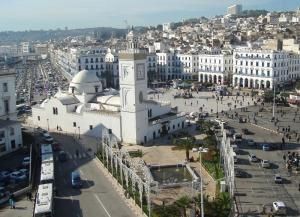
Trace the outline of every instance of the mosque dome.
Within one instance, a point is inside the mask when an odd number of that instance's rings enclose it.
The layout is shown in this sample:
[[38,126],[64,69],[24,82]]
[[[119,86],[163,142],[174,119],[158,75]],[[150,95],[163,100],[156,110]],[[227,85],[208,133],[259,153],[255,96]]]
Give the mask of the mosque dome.
[[87,94],[94,94],[98,92],[102,92],[102,85],[101,81],[94,71],[83,70],[79,72],[78,72],[73,78],[69,86],[69,93],[78,94],[86,93]]

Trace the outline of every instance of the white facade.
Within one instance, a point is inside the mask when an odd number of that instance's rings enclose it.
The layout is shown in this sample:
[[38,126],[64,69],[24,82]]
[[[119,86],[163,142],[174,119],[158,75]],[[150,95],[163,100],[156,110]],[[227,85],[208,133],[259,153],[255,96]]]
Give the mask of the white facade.
[[242,5],[231,5],[233,6],[229,6],[227,9],[227,14],[234,15],[240,15],[242,12]]
[[[101,47],[91,47],[89,48],[75,48],[53,49],[51,51],[51,58],[54,63],[60,68],[65,75],[71,79],[78,72],[82,70],[87,70],[95,72],[101,79],[105,87],[107,83],[112,85],[112,87],[118,86],[118,60],[117,56],[116,56],[111,53],[110,49],[106,49]],[[114,58],[109,57],[114,56]],[[108,81],[107,79],[112,79]]]
[[22,146],[22,136],[20,123],[16,121],[17,119],[16,105],[15,84],[15,72],[7,69],[0,69],[0,92],[1,96],[0,105],[0,156],[11,152],[16,150]]
[[32,108],[32,120],[33,124],[49,130],[70,132],[76,135],[84,134],[95,137],[101,137],[103,129],[110,129],[112,134],[120,141],[126,143],[139,144],[143,144],[162,135],[183,128],[185,119],[184,116],[177,114],[169,105],[147,100],[147,84],[146,61],[146,55],[137,49],[137,39],[131,31],[128,36],[128,50],[120,54],[119,66],[120,82],[120,95],[113,95],[112,93],[104,92],[101,81],[94,71],[86,70],[81,71],[75,75],[70,84],[68,92],[58,92],[55,96],[45,100],[43,103]]
[[233,86],[237,86],[249,88],[260,88],[258,89],[268,88],[272,89],[275,81],[276,84],[284,83],[291,80],[293,78],[299,78],[300,73],[299,69],[300,65],[299,56],[298,54],[293,54],[286,52],[282,51],[260,50],[253,50],[246,49],[242,50],[238,50],[233,53]]
[[163,30],[164,32],[168,32],[171,31],[171,23],[163,23]]
[[229,77],[232,71],[232,54],[230,53],[216,53],[214,54],[210,52],[211,53],[207,53],[199,54],[199,82],[204,83],[224,84],[229,82]]

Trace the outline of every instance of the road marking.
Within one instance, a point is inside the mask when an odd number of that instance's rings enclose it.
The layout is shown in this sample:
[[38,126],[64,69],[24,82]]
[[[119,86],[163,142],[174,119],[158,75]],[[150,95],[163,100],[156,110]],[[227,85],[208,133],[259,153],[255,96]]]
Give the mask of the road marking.
[[98,196],[99,195],[94,194],[95,197],[102,207],[106,213],[108,217],[112,217],[111,216],[107,210]]

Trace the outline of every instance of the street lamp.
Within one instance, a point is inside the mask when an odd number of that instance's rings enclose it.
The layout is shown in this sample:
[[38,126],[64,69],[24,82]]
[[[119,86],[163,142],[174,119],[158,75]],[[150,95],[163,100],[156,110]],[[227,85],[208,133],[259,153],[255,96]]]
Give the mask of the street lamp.
[[218,114],[218,108],[219,96],[217,99],[217,119],[219,117]]
[[78,126],[78,132],[79,136],[78,139],[80,139],[80,126]]
[[273,112],[272,116],[275,122],[275,105],[276,91],[275,93],[276,83],[274,79],[273,82],[273,86],[274,90],[273,99]]
[[199,152],[200,167],[200,171],[201,181],[200,179],[201,187],[200,185],[201,189],[201,217],[204,217],[204,213],[203,198],[203,186],[202,171],[202,153],[206,153],[208,152],[208,148],[205,148],[201,147],[200,146],[199,150],[198,154]]
[[49,133],[49,119],[47,117],[47,127]]

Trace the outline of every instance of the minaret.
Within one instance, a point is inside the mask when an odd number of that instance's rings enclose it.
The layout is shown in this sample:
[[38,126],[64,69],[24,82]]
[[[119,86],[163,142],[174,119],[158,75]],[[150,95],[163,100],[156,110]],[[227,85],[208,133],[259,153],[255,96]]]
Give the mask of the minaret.
[[121,109],[121,133],[123,142],[127,143],[136,144],[145,144],[147,141],[148,115],[146,105],[144,101],[147,97],[147,84],[146,61],[146,54],[138,49],[138,40],[132,29],[127,36],[127,50],[120,52],[119,59],[119,73],[120,87]]

